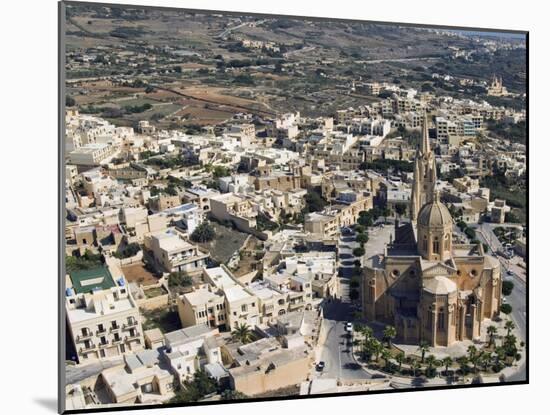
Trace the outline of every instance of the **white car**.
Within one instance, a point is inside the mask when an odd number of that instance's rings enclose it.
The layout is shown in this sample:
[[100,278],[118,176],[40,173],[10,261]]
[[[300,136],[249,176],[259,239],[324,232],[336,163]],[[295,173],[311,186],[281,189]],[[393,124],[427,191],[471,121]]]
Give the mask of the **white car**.
[[346,331],[351,333],[353,330],[353,324],[350,322],[349,321],[346,325]]

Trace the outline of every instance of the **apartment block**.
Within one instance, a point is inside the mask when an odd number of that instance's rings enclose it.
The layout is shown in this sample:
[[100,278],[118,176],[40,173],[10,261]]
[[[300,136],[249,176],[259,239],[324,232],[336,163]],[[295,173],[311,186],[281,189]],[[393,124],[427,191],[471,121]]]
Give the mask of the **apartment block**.
[[121,271],[115,267],[101,267],[88,270],[73,271],[66,277],[66,285],[65,302],[69,335],[73,342],[79,363],[117,356],[132,351],[138,351],[144,348],[144,339],[138,306],[130,294],[126,281]]

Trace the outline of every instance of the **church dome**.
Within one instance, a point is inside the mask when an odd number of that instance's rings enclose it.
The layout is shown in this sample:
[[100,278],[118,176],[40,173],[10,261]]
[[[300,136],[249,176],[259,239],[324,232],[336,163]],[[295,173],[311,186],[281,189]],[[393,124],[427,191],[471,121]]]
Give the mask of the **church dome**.
[[419,226],[429,227],[441,227],[452,226],[453,220],[451,215],[445,204],[440,201],[438,192],[437,191],[433,201],[425,204],[421,209],[418,214],[417,222]]
[[424,290],[431,294],[438,295],[448,295],[453,293],[457,291],[457,284],[446,277],[442,276],[435,276],[437,277],[426,279],[424,286]]

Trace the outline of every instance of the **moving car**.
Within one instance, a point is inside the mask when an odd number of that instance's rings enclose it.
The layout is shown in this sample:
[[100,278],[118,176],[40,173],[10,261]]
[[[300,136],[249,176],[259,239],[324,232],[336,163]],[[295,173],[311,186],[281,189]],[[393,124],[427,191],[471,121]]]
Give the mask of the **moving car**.
[[325,367],[325,362],[323,361],[319,361],[321,362],[318,362],[316,366],[316,370],[319,372],[322,372],[323,371]]
[[346,325],[346,331],[351,333],[353,330],[353,324],[350,322],[349,321]]

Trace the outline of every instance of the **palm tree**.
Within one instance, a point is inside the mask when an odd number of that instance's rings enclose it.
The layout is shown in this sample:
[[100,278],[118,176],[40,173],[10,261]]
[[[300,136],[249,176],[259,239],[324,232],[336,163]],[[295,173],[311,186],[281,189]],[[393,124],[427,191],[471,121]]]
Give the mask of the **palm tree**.
[[371,343],[372,351],[373,352],[375,356],[375,360],[378,361],[379,359],[380,354],[384,349],[382,343],[378,340],[374,338],[373,338],[370,343]]
[[457,359],[457,363],[459,364],[461,372],[462,372],[463,378],[464,379],[468,369],[469,369],[469,360],[467,356],[462,356]]
[[447,376],[448,372],[449,366],[451,366],[453,362],[453,359],[449,356],[447,356],[443,358],[441,362],[445,367],[445,373]]
[[371,327],[367,326],[363,326],[361,330],[361,334],[366,338],[364,339],[368,339],[372,338],[373,334],[373,330]]
[[507,354],[507,355],[511,356],[516,354],[517,350],[517,345],[516,347],[517,340],[516,336],[511,334],[510,335],[506,335],[502,346],[503,346]]
[[236,339],[242,343],[244,344],[249,343],[252,339],[252,333],[248,325],[244,323],[242,323],[236,327],[235,330],[231,333],[234,339]]
[[490,346],[494,344],[494,338],[498,331],[496,326],[492,325],[491,325],[489,326],[488,326],[486,331],[488,336],[489,336],[489,341],[488,345]]
[[438,361],[434,355],[430,355],[426,357],[427,370],[428,368],[427,372],[430,373],[431,373],[435,365],[436,367],[438,362]]
[[505,324],[505,328],[507,331],[507,336],[509,336],[511,335],[511,331],[515,329],[516,326],[512,320],[507,320]]
[[428,350],[429,352],[429,344],[426,342],[424,341],[420,343],[418,350],[422,351],[421,352],[421,363],[424,363],[425,358],[425,354]]
[[473,371],[476,372],[477,370],[477,366],[480,362],[480,355],[478,354],[472,354],[469,359],[470,361],[473,365]]
[[383,349],[381,352],[381,356],[384,361],[385,361],[385,365],[384,366],[386,370],[388,369],[390,361],[388,360],[391,358],[391,354],[389,350],[385,348],[383,348]]
[[489,364],[491,363],[492,357],[490,352],[483,352],[480,356],[480,362],[483,367],[484,371],[487,371],[488,369]]
[[505,358],[506,354],[504,347],[500,346],[495,348],[494,352],[495,360],[495,365],[498,370],[496,371],[499,371],[502,366],[502,362]]
[[401,371],[402,364],[405,359],[405,355],[404,352],[399,352],[396,356],[395,354],[395,359],[399,365],[399,371]]
[[410,364],[410,366],[413,372],[413,377],[416,377],[416,372],[420,367],[421,366],[419,362],[415,358]]
[[389,325],[385,327],[383,334],[384,339],[386,340],[389,348],[391,348],[393,338],[395,338],[397,334],[395,327]]
[[468,346],[467,350],[469,357],[470,361],[471,360],[475,357],[478,351],[476,347],[473,345],[469,345],[471,346]]

